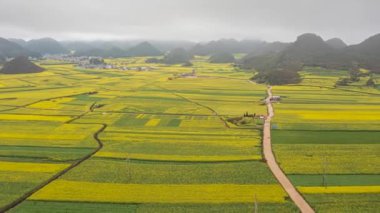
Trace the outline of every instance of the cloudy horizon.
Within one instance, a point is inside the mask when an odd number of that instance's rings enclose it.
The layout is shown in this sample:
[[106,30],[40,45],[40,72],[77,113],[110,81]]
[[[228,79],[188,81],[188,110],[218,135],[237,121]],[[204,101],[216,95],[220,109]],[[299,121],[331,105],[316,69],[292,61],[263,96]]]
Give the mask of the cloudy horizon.
[[50,37],[61,40],[187,40],[196,42],[214,40],[222,38],[249,39],[290,42],[294,41],[298,35],[305,33],[316,33],[325,39],[339,37],[349,44],[358,43],[371,36],[380,32],[380,14],[378,10],[380,6],[380,1],[374,0],[322,0],[318,1],[308,0],[290,0],[285,3],[272,0],[265,1],[253,0],[160,0],[141,0],[137,1],[125,0],[110,0],[106,2],[99,0],[70,0],[62,1],[40,0],[1,0],[0,5],[0,37],[30,39],[45,37]]

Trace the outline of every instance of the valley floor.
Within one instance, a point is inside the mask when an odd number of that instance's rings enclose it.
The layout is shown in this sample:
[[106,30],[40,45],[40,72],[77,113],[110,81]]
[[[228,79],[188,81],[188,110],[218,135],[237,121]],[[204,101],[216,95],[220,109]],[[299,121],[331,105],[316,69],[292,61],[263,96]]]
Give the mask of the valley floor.
[[[198,57],[193,61],[194,67],[183,67],[179,65],[145,64],[145,58],[111,59],[108,63],[122,63],[132,67],[153,66],[151,71],[87,70],[78,69],[69,64],[43,63],[47,71],[38,74],[0,75],[0,200],[0,211],[19,212],[253,212],[299,212],[263,160],[262,139],[263,122],[259,120],[243,125],[231,123],[227,120],[247,114],[266,115],[267,109],[263,101],[267,95],[265,85],[252,84],[248,80],[254,73],[238,71],[230,64],[208,64],[205,58]],[[297,85],[273,87],[273,93],[282,97],[281,102],[273,104],[276,115],[272,121],[271,131],[274,154],[281,168],[305,198],[317,212],[374,212],[380,208],[380,170],[379,166],[380,94],[379,90],[356,85],[334,88],[335,81],[347,72],[341,71],[325,71],[314,68],[303,72],[304,81]],[[184,73],[190,73],[195,68],[198,76],[190,78],[172,78]]]
[[[242,116],[245,112],[266,115],[266,106],[261,103],[266,96],[266,86],[251,84],[248,80],[252,73],[238,72],[229,64],[207,64],[203,58],[197,58],[194,63],[198,78],[177,78],[169,80],[175,74],[190,72],[193,68],[155,64],[155,69],[151,71],[81,70],[69,65],[44,65],[48,71],[39,74],[21,75],[0,75],[0,125],[3,130],[0,134],[0,208],[7,209],[11,207],[10,212],[129,212],[252,212],[255,208],[260,212],[298,212],[263,160],[261,141],[262,121],[243,126],[238,126],[225,121],[229,118]],[[134,67],[144,65],[144,58],[117,59],[113,63],[127,63]],[[22,196],[29,192],[35,192],[28,196]]]
[[380,89],[365,87],[363,81],[355,85],[340,87],[334,87],[335,82],[341,77],[345,75],[345,71],[328,71],[315,68],[303,72],[303,82],[297,85],[273,87],[273,93],[282,97],[281,101],[274,105],[276,115],[272,123],[272,141],[277,160],[286,174],[311,205],[318,212],[377,212],[380,206]]

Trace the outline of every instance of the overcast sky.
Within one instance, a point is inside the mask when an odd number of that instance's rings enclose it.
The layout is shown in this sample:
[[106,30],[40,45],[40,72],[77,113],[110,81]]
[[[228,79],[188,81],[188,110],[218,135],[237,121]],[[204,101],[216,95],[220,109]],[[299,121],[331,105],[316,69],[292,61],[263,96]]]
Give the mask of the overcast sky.
[[215,40],[221,38],[252,39],[260,39],[270,41],[294,41],[297,35],[307,32],[317,33],[325,39],[338,36],[348,43],[357,43],[370,36],[380,32],[380,0],[0,0],[0,37],[11,38],[22,38],[26,39],[44,37],[52,37],[60,40],[129,39],[156,39],[160,40],[177,39],[197,41]]

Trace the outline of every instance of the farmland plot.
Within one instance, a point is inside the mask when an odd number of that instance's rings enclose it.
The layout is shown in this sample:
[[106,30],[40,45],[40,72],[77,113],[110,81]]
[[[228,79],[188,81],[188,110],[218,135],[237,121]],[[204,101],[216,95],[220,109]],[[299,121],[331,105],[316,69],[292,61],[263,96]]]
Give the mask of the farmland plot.
[[338,78],[347,75],[346,71],[325,70],[317,68],[307,68],[303,74],[304,80],[297,85],[274,87],[274,94],[282,96],[282,101],[274,106],[276,114],[272,127],[272,140],[276,157],[280,165],[291,180],[305,196],[315,210],[321,212],[376,212],[379,207],[379,168],[380,144],[379,138],[380,124],[380,90],[368,88],[363,85],[353,85],[345,87],[333,87]]
[[[253,84],[247,81],[253,73],[238,72],[229,64],[216,65],[207,63],[205,58],[196,57],[193,63],[199,78],[168,80],[175,74],[189,72],[193,69],[174,65],[155,65],[155,70],[145,72],[131,71],[125,72],[114,70],[87,70],[77,69],[70,65],[47,65],[49,71],[42,75],[38,75],[29,82],[14,82],[25,87],[25,90],[4,92],[5,98],[15,97],[11,104],[14,109],[4,112],[2,124],[9,129],[20,132],[19,137],[12,134],[0,136],[8,139],[7,145],[12,146],[11,150],[7,147],[0,147],[0,153],[25,157],[9,160],[10,156],[1,157],[0,161],[59,165],[55,171],[48,166],[50,173],[44,177],[43,171],[8,171],[17,174],[18,185],[9,184],[11,177],[7,172],[0,171],[0,180],[17,190],[28,191],[57,172],[88,155],[98,147],[95,137],[104,145],[88,159],[39,190],[10,212],[108,212],[166,212],[170,211],[209,212],[251,212],[257,206],[260,212],[293,212],[297,211],[262,159],[261,148],[261,127],[259,123],[246,128],[242,128],[227,121],[231,117],[241,116],[245,113],[266,114],[266,108],[261,99],[265,98],[265,86]],[[108,63],[127,63],[131,66],[146,66],[144,58],[128,58],[126,59],[108,59]],[[23,194],[22,193],[5,192],[3,196],[12,195],[0,205],[5,205]],[[33,173],[34,177],[42,181],[37,183],[20,178],[24,172]],[[24,122],[26,118],[31,126],[15,128],[17,122]],[[33,95],[27,96],[26,90],[34,87]],[[58,95],[52,95],[52,91],[63,91]],[[43,147],[37,151],[29,146]],[[38,130],[30,132],[33,126]],[[48,132],[47,136],[41,134]]]

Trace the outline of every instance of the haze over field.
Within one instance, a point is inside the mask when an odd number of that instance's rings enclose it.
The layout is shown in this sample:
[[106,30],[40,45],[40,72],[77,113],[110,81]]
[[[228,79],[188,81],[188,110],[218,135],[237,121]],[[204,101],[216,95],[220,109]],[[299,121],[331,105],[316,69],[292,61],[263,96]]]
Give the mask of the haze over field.
[[161,1],[151,0],[141,0],[137,1],[125,0],[111,0],[107,1],[97,0],[69,0],[61,1],[39,0],[30,1],[26,0],[1,0],[0,5],[0,36],[7,38],[20,38],[27,39],[45,37],[51,37],[61,40],[91,40],[100,39],[104,40],[117,39],[158,39],[165,40],[176,39],[196,41],[203,41],[224,38],[249,39],[260,39],[270,41],[293,41],[300,33],[311,32],[321,35],[325,39],[339,37],[349,44],[361,42],[369,36],[378,33],[380,26],[380,14],[378,10],[380,2],[376,0],[318,0],[293,0],[285,1],[270,0],[266,1],[256,0],[191,0],[165,0]]

